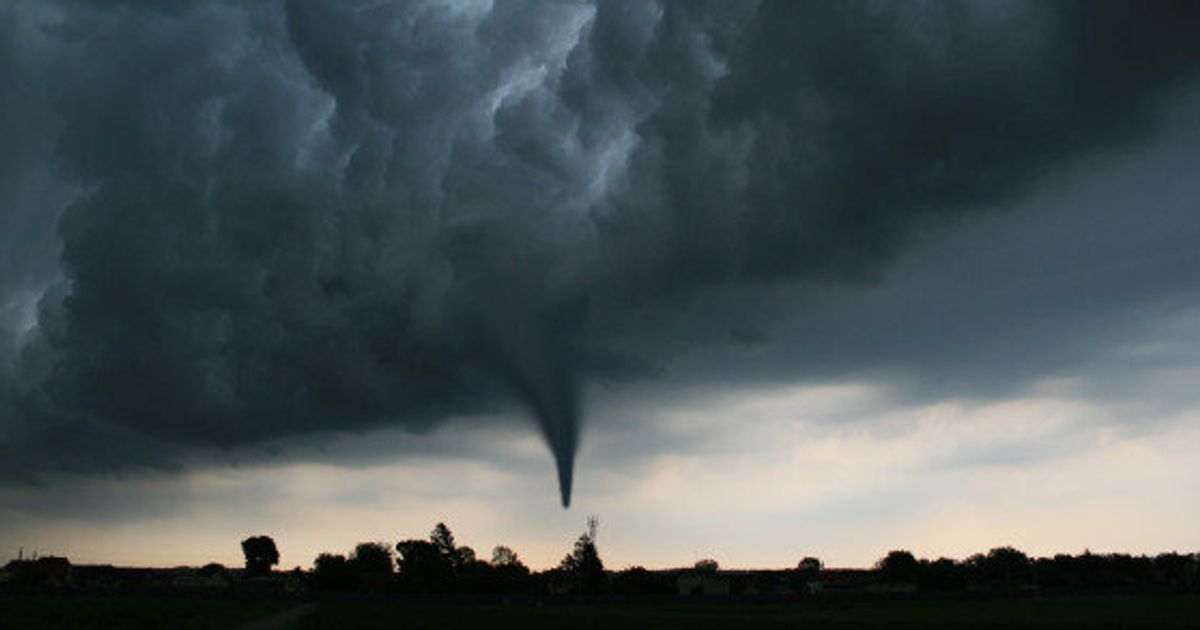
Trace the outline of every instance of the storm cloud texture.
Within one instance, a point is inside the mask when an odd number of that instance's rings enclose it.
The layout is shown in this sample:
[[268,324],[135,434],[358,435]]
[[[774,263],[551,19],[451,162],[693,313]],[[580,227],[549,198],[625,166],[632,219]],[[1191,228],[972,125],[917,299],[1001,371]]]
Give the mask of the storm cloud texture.
[[[48,471],[180,466],[189,453],[385,426],[427,431],[449,416],[480,417],[518,402],[528,409],[555,458],[563,504],[569,504],[587,384],[653,380],[679,346],[770,346],[772,318],[804,317],[803,300],[771,304],[778,286],[799,295],[876,282],[921,228],[969,221],[1024,199],[1048,174],[1083,155],[1135,145],[1154,135],[1163,98],[1188,84],[1200,69],[1200,2],[618,2],[154,1],[7,0],[0,10],[0,470],[10,479]],[[871,364],[871,352],[830,348],[814,333],[811,355],[790,358],[802,375]],[[713,295],[736,296],[737,308],[680,309]],[[966,371],[966,389],[996,387],[991,373]],[[902,348],[916,366],[922,349]]]

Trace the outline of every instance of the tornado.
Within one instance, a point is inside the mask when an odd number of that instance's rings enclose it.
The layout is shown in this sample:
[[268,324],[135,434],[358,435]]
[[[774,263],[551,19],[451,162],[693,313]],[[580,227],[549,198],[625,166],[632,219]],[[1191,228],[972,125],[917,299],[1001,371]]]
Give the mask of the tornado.
[[519,380],[518,389],[535,416],[542,434],[554,459],[562,507],[569,508],[572,496],[574,465],[579,439],[579,415],[577,390],[573,372],[560,360],[554,360],[554,355],[544,355],[538,362],[524,365],[527,369],[536,365],[543,369],[535,371],[522,370],[513,375]]
[[553,448],[559,484],[561,503],[564,509],[570,508],[573,479],[574,455],[574,446],[570,447],[569,452],[560,446],[554,446]]
[[[569,347],[548,321],[535,310],[512,305],[523,301],[497,301],[489,301],[482,327],[489,342],[484,345],[491,348],[493,363],[534,417],[554,460],[562,507],[569,508],[572,497],[574,465],[580,434],[580,409],[578,377]],[[514,294],[522,294],[521,290],[510,287]]]
[[560,413],[542,415],[539,411],[539,422],[548,445],[554,458],[562,507],[565,509],[570,507],[572,495],[574,464],[578,442],[579,424],[576,411],[563,409]]

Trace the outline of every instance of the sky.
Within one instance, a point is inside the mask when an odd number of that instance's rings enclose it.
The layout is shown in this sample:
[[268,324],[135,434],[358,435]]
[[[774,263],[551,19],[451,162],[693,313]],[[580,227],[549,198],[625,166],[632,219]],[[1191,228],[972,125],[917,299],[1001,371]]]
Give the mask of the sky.
[[0,0],[0,313],[0,554],[38,551],[86,562],[138,565],[239,564],[241,538],[271,534],[288,569],[361,542],[423,537],[441,520],[483,557],[504,543],[535,568],[553,567],[596,513],[601,556],[610,568],[683,566],[708,557],[727,567],[786,567],[811,554],[834,566],[868,566],[892,548],[952,558],[1011,544],[1029,553],[1200,550],[1200,466],[1192,448],[1200,434],[1200,180],[1200,5],[1190,2],[638,2],[95,0]]

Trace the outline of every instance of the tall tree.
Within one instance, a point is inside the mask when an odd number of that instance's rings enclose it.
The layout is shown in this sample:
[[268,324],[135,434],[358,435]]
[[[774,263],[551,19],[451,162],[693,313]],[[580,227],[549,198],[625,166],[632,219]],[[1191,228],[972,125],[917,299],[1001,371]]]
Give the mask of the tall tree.
[[585,533],[577,540],[571,553],[567,554],[560,564],[559,569],[572,574],[578,581],[580,589],[584,592],[596,592],[603,585],[605,573],[603,565],[594,542],[589,535]]
[[446,561],[452,565],[458,564],[457,559],[457,549],[454,537],[447,525],[443,522],[439,522],[432,531],[430,536],[430,540],[435,546],[440,554]]
[[272,566],[279,564],[279,554],[275,543],[270,536],[261,535],[259,536],[252,536],[242,541],[241,545],[245,559],[245,567],[248,573],[254,575],[261,575],[269,573]]
[[459,568],[470,564],[476,561],[475,551],[469,546],[457,546],[453,534],[445,523],[439,522],[431,532],[430,540],[437,548],[442,557],[451,568]]

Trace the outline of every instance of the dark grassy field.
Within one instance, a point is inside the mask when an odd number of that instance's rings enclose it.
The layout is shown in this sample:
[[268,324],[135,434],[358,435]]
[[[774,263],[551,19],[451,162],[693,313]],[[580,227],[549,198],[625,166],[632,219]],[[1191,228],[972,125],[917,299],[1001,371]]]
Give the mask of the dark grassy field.
[[[788,604],[720,603],[554,604],[542,606],[518,605],[391,602],[385,599],[318,603],[313,613],[288,628],[303,630],[377,629],[392,628],[454,630],[460,628],[548,628],[641,630],[743,628],[880,629],[1041,629],[1045,628],[1142,629],[1200,628],[1200,596],[1115,596],[973,601],[943,600],[827,602]],[[0,595],[0,630],[65,628],[114,629],[183,629],[236,628],[283,611],[294,605],[285,602],[206,598],[80,595]]]
[[82,629],[113,630],[154,630],[159,629],[200,630],[237,628],[252,621],[277,613],[291,606],[285,602],[183,597],[162,597],[119,595],[90,595],[70,594],[56,595],[0,594],[0,630]]
[[392,628],[453,630],[459,628],[548,628],[640,630],[644,629],[789,628],[834,629],[869,628],[902,630],[932,628],[1040,629],[1045,628],[1134,629],[1200,628],[1200,596],[1122,596],[1112,597],[966,601],[916,601],[792,604],[672,604],[508,606],[363,603],[322,603],[314,613],[291,627],[302,630],[355,628],[374,629]]

